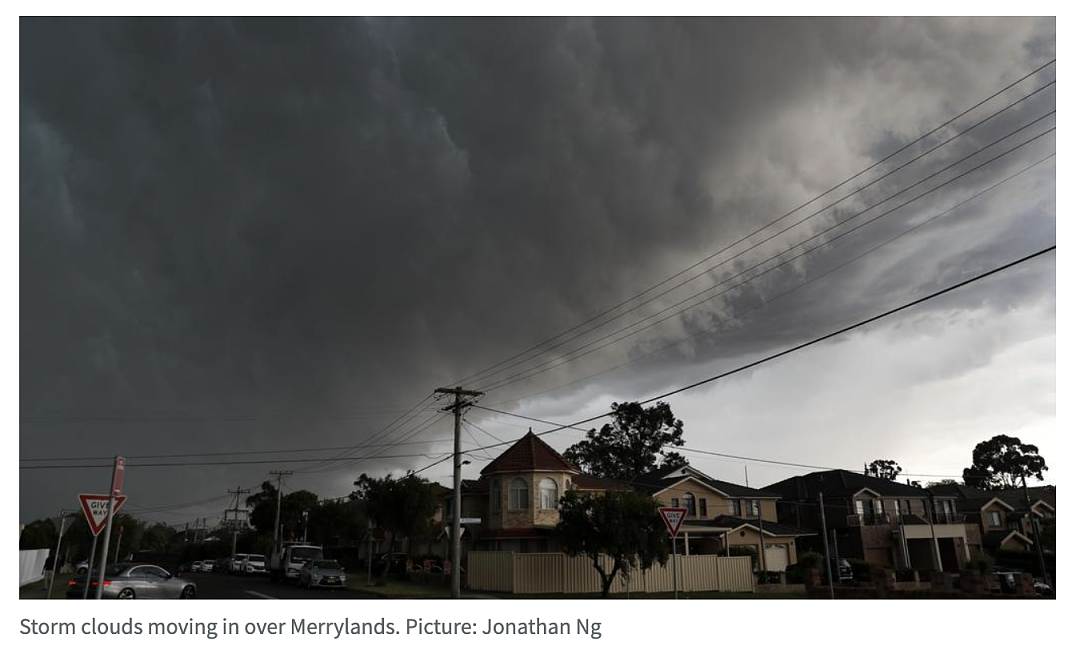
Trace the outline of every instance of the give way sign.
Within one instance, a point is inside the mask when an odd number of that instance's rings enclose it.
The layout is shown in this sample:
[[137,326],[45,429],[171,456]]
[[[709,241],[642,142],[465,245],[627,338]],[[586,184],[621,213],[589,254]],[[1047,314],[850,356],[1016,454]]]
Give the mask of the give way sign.
[[[108,518],[109,494],[79,494],[78,499],[93,535],[96,536],[105,528]],[[116,495],[113,500],[113,515],[117,512],[127,499],[127,495]]]
[[688,510],[684,508],[659,508],[659,512],[672,537],[676,537]]

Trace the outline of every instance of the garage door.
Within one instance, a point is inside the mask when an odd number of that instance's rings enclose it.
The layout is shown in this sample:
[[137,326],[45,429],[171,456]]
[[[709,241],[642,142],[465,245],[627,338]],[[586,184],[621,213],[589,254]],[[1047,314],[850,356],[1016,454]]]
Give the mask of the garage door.
[[784,571],[789,564],[787,547],[784,545],[768,545],[766,548],[766,569],[769,571]]

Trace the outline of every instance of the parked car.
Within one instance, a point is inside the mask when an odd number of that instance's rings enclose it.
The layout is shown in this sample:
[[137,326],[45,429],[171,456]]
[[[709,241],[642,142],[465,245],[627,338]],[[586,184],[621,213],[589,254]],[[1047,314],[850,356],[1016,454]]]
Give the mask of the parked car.
[[282,551],[271,556],[271,560],[269,565],[270,579],[275,582],[283,580],[287,581],[291,580],[295,581],[299,576],[300,570],[304,563],[309,560],[324,559],[323,552],[320,546],[302,543],[286,542],[283,547]]
[[103,580],[97,574],[77,576],[68,581],[67,598],[82,598],[87,578],[90,578],[89,598],[95,598],[99,581],[102,581],[102,598],[113,599],[133,599],[137,598],[156,599],[188,599],[195,598],[196,588],[192,582],[174,575],[157,565],[132,563],[121,563],[107,566]]
[[1008,569],[998,569],[992,573],[992,576],[998,578],[1000,583],[1002,592],[1010,594],[1016,592],[1016,577],[1024,572]]
[[243,563],[247,556],[247,554],[239,553],[234,553],[229,559],[227,570],[229,574],[238,574],[242,573],[243,567]]
[[1050,597],[1054,597],[1054,590],[1049,584],[1040,582],[1036,582],[1034,585],[1035,592],[1041,596]]
[[87,572],[89,564],[88,560],[84,560],[84,561],[77,563],[75,567],[75,574],[84,574]]
[[230,557],[222,557],[213,561],[212,571],[215,573],[228,573],[230,569],[231,561]]
[[346,575],[344,570],[336,560],[315,559],[306,561],[301,568],[297,583],[308,588],[316,587],[345,588]]
[[245,556],[242,564],[241,573],[244,575],[259,575],[267,573],[266,556],[257,554],[250,554]]
[[214,564],[214,560],[205,560],[201,562],[200,571],[204,573],[209,573],[213,571]]
[[838,562],[837,579],[840,583],[852,581],[853,579],[853,570],[851,564],[845,559],[841,558]]
[[386,566],[389,561],[389,573],[401,575],[406,573],[409,558],[407,554],[398,552],[392,553],[384,553],[377,556],[373,564],[373,570],[375,574],[382,574],[386,570]]

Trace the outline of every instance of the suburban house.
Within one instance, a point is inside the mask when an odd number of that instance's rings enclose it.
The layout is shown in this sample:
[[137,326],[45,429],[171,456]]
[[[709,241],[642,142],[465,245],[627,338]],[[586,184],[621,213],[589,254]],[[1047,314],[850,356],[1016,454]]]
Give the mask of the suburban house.
[[[978,524],[966,522],[955,493],[939,493],[901,483],[843,470],[829,470],[789,478],[771,485],[767,488],[781,495],[779,519],[783,522],[814,528],[821,534],[823,515],[830,546],[840,557],[861,559],[873,565],[958,572],[972,556],[984,550]],[[820,538],[813,543],[816,550],[823,550]]]
[[814,535],[813,531],[777,522],[776,501],[781,497],[777,494],[717,480],[690,466],[673,467],[644,474],[628,483],[586,475],[531,431],[482,468],[479,479],[463,481],[462,497],[463,519],[479,519],[479,523],[466,523],[463,538],[464,550],[493,550],[526,553],[560,551],[554,529],[558,521],[558,500],[569,490],[598,492],[633,489],[647,493],[663,505],[688,509],[678,542],[680,553],[726,555],[736,546],[745,546],[756,555],[765,550],[767,569],[779,571],[797,561],[796,538]]
[[1015,550],[1029,550],[1034,547],[1032,517],[1040,526],[1056,515],[1056,488],[1052,486],[1030,487],[1028,493],[1031,503],[1031,515],[1028,514],[1028,502],[1022,489],[1011,489],[996,491],[987,491],[955,483],[933,486],[929,488],[935,495],[955,497],[958,511],[965,515],[965,519],[979,527],[984,550],[995,553],[998,549]]

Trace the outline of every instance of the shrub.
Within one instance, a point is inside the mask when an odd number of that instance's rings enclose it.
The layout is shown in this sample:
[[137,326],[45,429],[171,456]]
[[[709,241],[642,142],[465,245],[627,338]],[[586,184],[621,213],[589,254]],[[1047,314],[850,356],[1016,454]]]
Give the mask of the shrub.
[[824,558],[820,553],[814,552],[807,552],[800,557],[797,565],[800,570],[813,569],[824,570],[825,566]]
[[870,581],[870,566],[868,562],[864,560],[856,558],[845,558],[851,566],[853,579],[857,581]]
[[965,569],[977,571],[981,575],[985,576],[991,572],[993,566],[993,562],[988,555],[976,555],[965,564]]
[[789,584],[803,584],[803,568],[800,563],[798,564],[789,565],[786,569],[786,579]]
[[751,556],[753,563],[753,569],[757,571],[757,551],[755,547],[751,546],[739,545],[741,546],[729,546],[728,553],[731,557],[742,556]]

